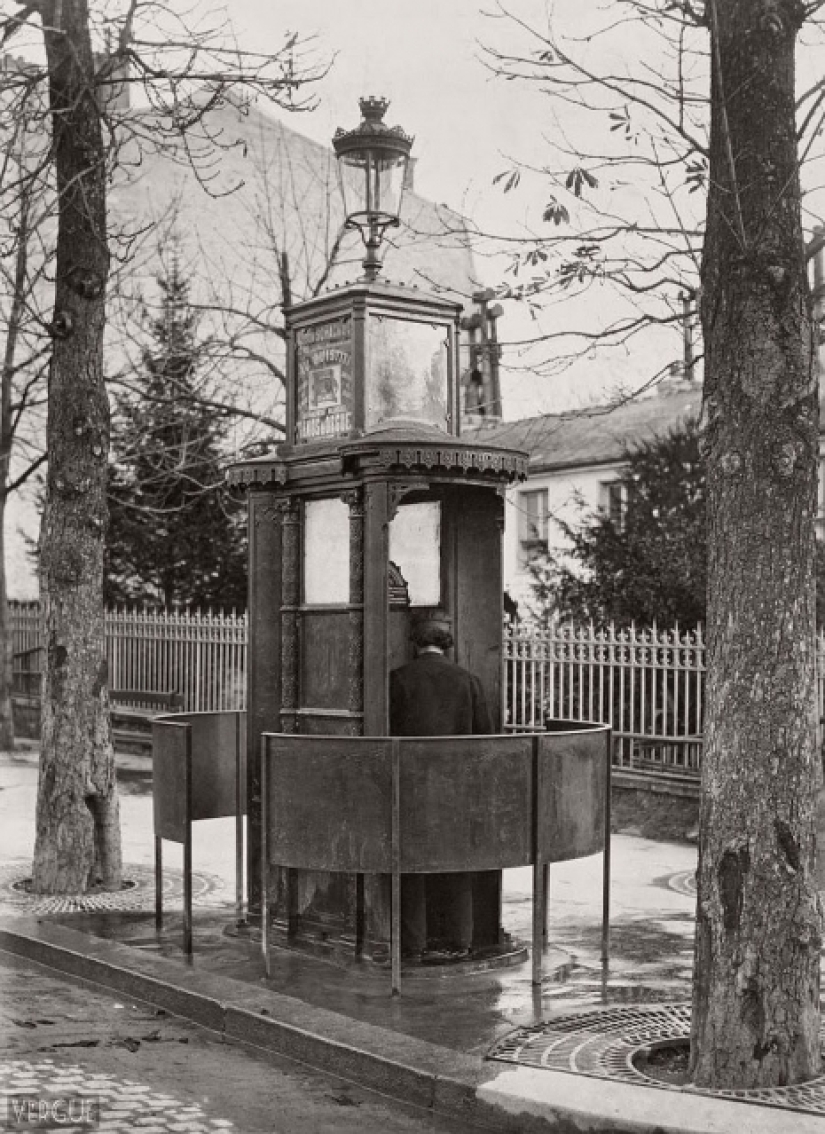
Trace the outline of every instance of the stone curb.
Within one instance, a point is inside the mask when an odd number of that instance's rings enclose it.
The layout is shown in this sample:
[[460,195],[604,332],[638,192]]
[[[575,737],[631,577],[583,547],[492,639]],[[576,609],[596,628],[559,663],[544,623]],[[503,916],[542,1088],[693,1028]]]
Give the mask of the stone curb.
[[502,1134],[744,1134],[778,1134],[783,1122],[792,1122],[795,1134],[822,1134],[822,1118],[730,1100],[671,1092],[559,1072],[493,1063],[313,1006],[263,987],[257,988],[231,978],[193,970],[184,962],[146,954],[48,921],[19,917],[0,924],[0,949],[151,1004],[221,1034],[226,1039],[276,1053],[447,1118],[451,1117]]

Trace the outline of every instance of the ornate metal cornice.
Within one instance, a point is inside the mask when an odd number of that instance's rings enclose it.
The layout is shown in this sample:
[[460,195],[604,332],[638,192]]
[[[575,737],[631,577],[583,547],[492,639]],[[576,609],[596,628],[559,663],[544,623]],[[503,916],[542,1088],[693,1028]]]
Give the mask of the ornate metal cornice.
[[382,436],[378,434],[341,445],[340,450],[344,463],[374,463],[384,468],[430,473],[442,471],[460,476],[489,476],[511,482],[526,478],[528,470],[528,455],[522,451],[462,442],[461,439],[444,435],[436,439],[429,437],[423,438]]
[[247,487],[253,484],[274,484],[285,485],[288,476],[287,467],[282,460],[274,458],[252,461],[232,465],[227,470],[226,477],[229,484]]
[[515,452],[503,452],[499,450],[451,446],[447,447],[395,446],[381,449],[378,454],[380,463],[388,467],[421,468],[428,470],[440,468],[462,472],[476,472],[504,475],[513,480],[527,476],[528,460],[526,456]]
[[368,432],[360,437],[321,446],[292,447],[277,455],[232,465],[226,472],[230,484],[248,487],[252,485],[276,485],[281,487],[306,473],[311,462],[331,462],[333,466],[341,462],[338,471],[351,472],[368,467],[443,476],[491,478],[505,484],[527,478],[529,456],[521,450],[464,440],[422,423],[395,423]]

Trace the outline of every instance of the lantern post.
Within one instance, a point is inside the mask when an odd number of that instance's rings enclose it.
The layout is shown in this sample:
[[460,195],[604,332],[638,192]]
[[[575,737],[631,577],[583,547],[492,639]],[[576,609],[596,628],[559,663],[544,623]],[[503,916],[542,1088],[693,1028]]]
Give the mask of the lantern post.
[[[458,349],[461,305],[452,299],[391,283],[381,277],[381,246],[387,229],[398,225],[412,137],[383,121],[388,105],[382,98],[361,100],[362,121],[355,130],[337,132],[334,139],[348,226],[360,230],[365,246],[363,278],[287,308],[287,436],[274,453],[232,466],[229,480],[249,488],[250,548],[248,737],[248,871],[251,915],[261,909],[261,739],[264,733],[343,738],[389,735],[389,673],[411,659],[410,620],[429,607],[446,611],[452,621],[456,661],[481,679],[497,730],[502,729],[502,539],[505,487],[527,474],[526,454],[460,438]],[[290,948],[364,960],[386,957],[390,928],[389,890],[386,876],[276,867],[268,893],[272,940]],[[474,945],[488,958],[513,952],[500,927],[501,871],[473,873],[477,912]],[[306,839],[324,839],[309,823]]]

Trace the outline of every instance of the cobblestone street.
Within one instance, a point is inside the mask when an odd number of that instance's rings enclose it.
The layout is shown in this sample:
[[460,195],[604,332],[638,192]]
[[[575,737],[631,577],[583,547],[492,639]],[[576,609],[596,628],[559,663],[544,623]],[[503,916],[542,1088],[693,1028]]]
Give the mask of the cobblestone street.
[[[355,1086],[270,1055],[222,1042],[219,1036],[146,1005],[127,1002],[58,975],[45,968],[0,952],[0,1129],[36,1129],[37,1107],[23,1108],[20,1096],[47,1101],[91,1099],[99,1103],[99,1131],[103,1134],[138,1131],[144,1134],[218,1134],[222,1132],[288,1134],[418,1134],[435,1130],[456,1134],[467,1129],[460,1124],[435,1124],[432,1116],[380,1098]],[[85,1127],[63,1122],[59,1129],[76,1131]],[[78,1100],[72,1113],[81,1117],[81,1104]]]

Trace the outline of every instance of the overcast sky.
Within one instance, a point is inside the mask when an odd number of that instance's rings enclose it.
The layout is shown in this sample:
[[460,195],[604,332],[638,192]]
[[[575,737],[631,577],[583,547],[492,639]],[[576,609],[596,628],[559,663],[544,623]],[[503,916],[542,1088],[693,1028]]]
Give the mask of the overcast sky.
[[[614,22],[608,0],[174,0],[177,11],[187,6],[208,24],[208,10],[226,9],[242,46],[261,52],[278,52],[287,35],[297,33],[319,65],[329,64],[329,73],[311,89],[319,104],[311,113],[287,116],[290,126],[327,145],[337,127],[351,128],[359,122],[358,98],[364,95],[383,95],[392,102],[386,120],[414,135],[416,190],[466,215],[482,230],[522,235],[530,207],[538,210],[553,190],[546,178],[533,177],[531,189],[507,194],[492,179],[518,163],[540,167],[554,160],[547,139],[570,139],[571,150],[581,142],[583,128],[575,110],[522,81],[507,82],[491,73],[484,46],[523,48],[530,41],[503,9],[511,11],[527,27],[543,30],[552,12],[554,24],[576,41],[575,52],[590,51],[595,71],[652,68],[647,74],[656,77],[656,62],[635,22]],[[570,408],[645,384],[665,365],[681,355],[678,327],[658,334],[647,331],[626,350],[591,354],[567,373],[531,375],[523,368],[537,359],[510,344],[505,352],[504,413],[509,418]],[[513,343],[559,328],[590,326],[627,313],[614,308],[609,288],[596,283],[576,309],[549,306],[534,324],[520,305],[507,301],[499,333]],[[611,183],[607,172],[598,191],[615,214],[650,223],[639,174]],[[506,281],[506,261],[477,254],[478,277],[490,287]],[[609,124],[605,110],[601,122],[587,118],[587,141]],[[821,54],[813,52],[809,62],[812,78],[821,77]],[[610,23],[609,40],[587,34]],[[825,202],[814,201],[804,217],[809,228],[817,208]],[[546,350],[551,371],[554,347]],[[805,60],[801,60],[802,87],[805,83]],[[692,199],[701,209],[701,194]],[[807,169],[819,176],[814,162]],[[603,149],[601,136],[593,148]]]
[[[589,117],[585,128],[568,104],[557,105],[534,85],[497,79],[484,64],[484,46],[523,48],[530,41],[503,9],[515,14],[527,27],[543,30],[552,12],[554,25],[576,41],[575,52],[588,51],[595,68],[619,74],[627,67],[656,81],[658,40],[652,46],[635,21],[622,24],[623,9],[600,0],[228,0],[231,17],[243,42],[260,50],[282,43],[286,31],[314,37],[319,59],[333,59],[329,75],[318,85],[319,109],[290,123],[319,141],[328,143],[337,126],[352,127],[359,119],[357,100],[364,94],[384,95],[392,101],[387,120],[415,135],[416,187],[424,196],[460,211],[484,230],[519,232],[528,193],[505,195],[492,179],[515,161],[540,166],[548,162],[547,136],[575,138],[595,126]],[[638,337],[630,350],[592,356],[566,374],[535,378],[519,370],[519,351],[513,346],[504,355],[513,368],[504,385],[504,413],[509,418],[563,409],[611,396],[619,388],[636,388],[682,352],[678,328]],[[611,302],[607,289],[594,287],[588,293],[583,314],[555,306],[534,325],[515,303],[506,304],[500,330],[505,339],[522,340],[565,319],[595,323]],[[635,219],[650,221],[638,179],[612,185],[611,207],[626,218],[637,205],[642,210]],[[805,46],[814,33],[806,30],[801,37],[797,63],[800,91],[822,78],[822,50]],[[825,188],[808,195],[803,207],[803,222],[808,230],[825,211]],[[485,283],[494,286],[503,280],[504,263],[481,259],[476,262]],[[825,182],[819,170],[820,162],[808,161],[804,172],[808,187]],[[545,179],[534,179],[533,208],[551,191]],[[588,34],[611,25],[610,38]],[[701,194],[692,200],[702,209]]]
[[[549,100],[522,84],[496,78],[484,63],[483,44],[514,42],[515,29],[489,0],[281,0],[276,4],[262,0],[231,0],[231,18],[242,41],[261,50],[281,43],[286,30],[314,37],[318,59],[332,58],[330,73],[316,86],[320,104],[313,113],[290,118],[290,125],[327,144],[338,126],[351,128],[359,122],[358,100],[361,95],[383,95],[392,101],[386,120],[415,135],[416,189],[425,196],[456,209],[487,230],[512,230],[520,224],[519,201],[491,182],[514,161],[542,161]],[[641,372],[639,363],[618,354],[613,362],[578,369],[574,375],[543,380],[512,372],[504,387],[505,417],[564,409],[598,397]],[[510,304],[499,327],[503,337],[517,339],[534,334],[537,327]],[[542,27],[545,0],[516,0],[519,14]],[[478,267],[486,283],[494,287],[503,277],[504,261],[480,261]],[[508,351],[510,362],[516,362],[515,349]]]
[[[477,205],[479,197],[489,193],[491,179],[505,164],[501,154],[532,143],[538,126],[528,108],[536,105],[523,88],[494,79],[482,65],[478,41],[491,40],[502,31],[502,22],[479,15],[486,0],[277,0],[231,0],[232,21],[246,42],[278,44],[285,30],[315,36],[318,58],[334,58],[329,75],[316,87],[322,102],[317,111],[294,122],[298,127],[321,141],[329,141],[337,126],[352,127],[359,119],[357,100],[363,95],[383,95],[392,101],[388,119],[414,135],[417,185],[426,196],[459,209]],[[522,9],[542,10],[542,2],[518,0]]]

